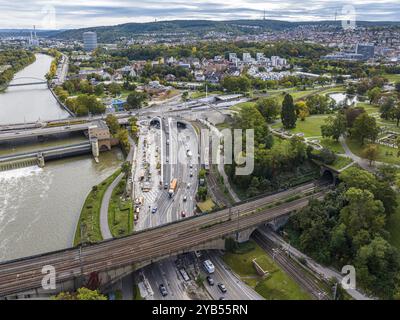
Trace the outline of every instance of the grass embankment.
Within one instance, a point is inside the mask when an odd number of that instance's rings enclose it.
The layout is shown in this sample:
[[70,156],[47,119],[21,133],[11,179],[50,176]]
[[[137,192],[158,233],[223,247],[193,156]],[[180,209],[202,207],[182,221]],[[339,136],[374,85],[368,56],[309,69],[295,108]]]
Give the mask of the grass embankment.
[[[397,149],[382,145],[377,145],[378,147],[378,155],[376,159],[376,161],[391,164],[400,165],[400,159],[398,156],[397,158],[397,153],[398,149]],[[348,138],[346,142],[351,151],[356,155],[360,157],[363,157],[363,151],[366,146],[367,145],[361,146],[359,142]]]
[[133,227],[133,207],[131,199],[128,197],[124,197],[126,186],[126,181],[124,177],[113,191],[109,206],[108,213],[108,221],[110,230],[113,237],[119,237],[127,235],[132,233]]
[[204,213],[208,213],[212,211],[215,207],[216,206],[214,202],[213,202],[211,198],[208,198],[206,201],[202,202],[198,202],[197,205],[201,212]]
[[344,168],[354,162],[353,161],[353,160],[347,157],[344,157],[338,156],[335,161],[332,165],[329,166],[333,168],[333,169],[340,170]]
[[[239,253],[226,253],[223,258],[226,264],[228,264],[233,271],[240,276],[243,281],[267,300],[309,300],[311,299],[310,295],[306,292],[275,263],[257,244],[251,241],[246,245],[248,248],[247,252]],[[269,275],[264,279],[257,274],[252,262],[255,258],[257,262]]]
[[103,198],[106,191],[109,186],[121,172],[121,169],[118,169],[115,173],[106,179],[98,185],[94,187],[87,197],[81,212],[80,218],[76,229],[74,241],[74,247],[82,243],[94,243],[103,240],[100,227],[100,213],[101,203]]

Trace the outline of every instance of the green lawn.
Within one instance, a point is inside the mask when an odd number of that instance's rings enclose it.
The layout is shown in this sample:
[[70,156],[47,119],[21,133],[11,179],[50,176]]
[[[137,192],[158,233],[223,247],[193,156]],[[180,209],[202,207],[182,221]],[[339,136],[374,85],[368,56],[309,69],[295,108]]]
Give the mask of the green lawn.
[[[313,116],[307,117],[305,121],[297,121],[296,126],[296,128],[288,131],[294,134],[300,133],[304,133],[305,138],[306,137],[321,137],[322,133],[321,132],[321,124],[322,126],[325,122],[325,118],[326,119],[330,116],[328,115],[317,115]],[[279,123],[272,125],[272,128],[277,129],[283,128],[282,127],[282,123],[279,122]]]
[[124,177],[113,191],[111,199],[109,206],[108,215],[108,219],[109,227],[113,237],[119,237],[123,236],[128,235],[132,232],[133,228],[133,209],[132,202],[130,198],[124,199],[123,196],[125,191],[126,185],[126,181]]
[[383,75],[383,77],[389,80],[389,82],[395,82],[400,81],[400,74],[387,74]]
[[[242,280],[267,300],[310,300],[311,298],[308,293],[303,290],[299,285],[282,270],[279,267],[257,244],[253,243],[254,249],[246,253],[239,254],[231,253],[226,253],[223,258],[226,263],[240,276]],[[263,279],[257,274],[252,263],[253,259],[257,259],[256,261],[262,266],[264,270],[269,272],[269,276]]]
[[[381,145],[378,145],[379,149],[378,157],[377,157],[376,161],[380,162],[384,162],[389,164],[393,164],[400,165],[400,158],[397,157],[397,149]],[[361,146],[359,142],[349,139],[346,140],[346,141],[351,151],[355,154],[360,157],[362,157],[362,152],[365,147],[366,146]]]
[[122,169],[118,169],[115,173],[95,187],[98,189],[92,189],[86,200],[82,209],[79,221],[76,230],[74,240],[74,247],[82,243],[87,243],[85,242],[94,243],[103,240],[100,227],[100,213],[101,203],[105,193],[108,187],[115,179],[120,173]]
[[335,153],[340,154],[344,154],[345,152],[340,142],[334,140],[330,138],[324,138],[320,140],[320,143],[323,147],[328,149]]

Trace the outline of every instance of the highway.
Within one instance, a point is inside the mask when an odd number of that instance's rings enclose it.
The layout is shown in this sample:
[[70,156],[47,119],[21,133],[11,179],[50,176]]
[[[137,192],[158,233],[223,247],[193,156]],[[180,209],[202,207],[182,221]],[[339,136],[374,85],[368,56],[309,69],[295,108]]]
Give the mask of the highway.
[[[282,193],[262,198],[238,205],[231,210],[225,209],[210,215],[204,215],[183,220],[160,227],[137,233],[127,237],[103,242],[85,247],[71,249],[13,261],[0,264],[0,297],[40,287],[42,278],[41,270],[43,266],[48,265],[54,266],[58,275],[57,282],[69,280],[81,275],[89,275],[93,272],[97,272],[141,262],[151,261],[160,257],[176,254],[178,252],[189,252],[198,245],[243,230],[260,225],[270,220],[300,209],[306,206],[311,198],[322,198],[326,191],[315,187],[312,183]],[[264,207],[279,199],[284,199],[293,194],[299,195],[303,194],[304,198],[282,204],[272,208]]]
[[[251,288],[244,283],[239,277],[235,275],[223,261],[219,252],[214,250],[210,250],[203,254],[202,261],[209,259],[211,260],[215,268],[215,272],[209,276],[216,282],[211,286],[205,279],[204,284],[207,290],[211,296],[214,300],[219,300],[222,298],[225,300],[264,300],[264,298],[257,293]],[[218,287],[219,282],[226,286],[227,292],[223,293]],[[203,276],[206,277],[209,275],[203,268],[201,268]]]

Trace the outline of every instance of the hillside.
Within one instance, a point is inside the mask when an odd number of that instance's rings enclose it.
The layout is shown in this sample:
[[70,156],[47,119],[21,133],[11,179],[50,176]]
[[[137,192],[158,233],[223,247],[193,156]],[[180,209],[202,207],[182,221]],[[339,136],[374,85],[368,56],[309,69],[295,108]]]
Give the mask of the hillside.
[[[164,21],[145,23],[130,23],[113,26],[107,26],[78,29],[64,31],[52,35],[52,37],[62,39],[82,39],[82,34],[87,31],[97,31],[99,42],[112,42],[122,37],[145,36],[151,34],[155,34],[155,36],[171,37],[175,34],[185,34],[193,36],[203,36],[212,31],[228,33],[234,35],[255,34],[267,31],[280,31],[293,28],[304,25],[318,25],[322,27],[341,27],[341,21],[297,22],[291,22],[275,20],[239,20],[223,21],[201,20],[175,20],[173,21]],[[382,26],[389,26],[393,25],[400,26],[400,22],[358,22],[358,26],[373,26],[377,27]]]

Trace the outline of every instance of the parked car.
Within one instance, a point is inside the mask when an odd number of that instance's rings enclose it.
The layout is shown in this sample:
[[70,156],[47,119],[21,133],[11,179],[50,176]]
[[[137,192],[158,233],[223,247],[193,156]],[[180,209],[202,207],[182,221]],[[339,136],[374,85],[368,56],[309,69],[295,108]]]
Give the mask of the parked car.
[[152,209],[152,213],[155,214],[157,212],[158,208],[156,207],[155,207]]
[[214,281],[212,277],[211,276],[207,276],[207,278],[206,278],[209,285],[212,286],[214,285]]
[[187,200],[187,196],[184,196],[183,199],[184,202],[188,201]]
[[186,217],[186,212],[184,211],[181,212],[181,217],[184,218]]

